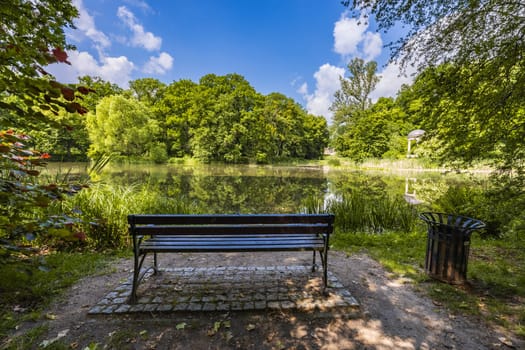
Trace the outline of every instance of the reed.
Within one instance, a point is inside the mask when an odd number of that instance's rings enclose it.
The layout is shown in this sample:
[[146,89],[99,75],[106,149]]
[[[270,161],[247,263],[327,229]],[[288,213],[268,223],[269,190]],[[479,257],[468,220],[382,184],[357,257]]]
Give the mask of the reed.
[[169,198],[162,194],[159,190],[147,185],[119,185],[100,183],[96,183],[61,203],[61,210],[72,213],[80,219],[80,225],[89,245],[98,248],[123,248],[130,244],[127,227],[127,215],[139,213],[194,213],[200,211],[193,203],[183,198]]
[[358,192],[354,192],[326,201],[313,197],[306,199],[303,203],[304,207],[303,211],[307,213],[325,213],[329,212],[335,214],[335,227],[337,232],[344,233],[358,232],[369,233],[382,233],[387,231],[406,232],[413,232],[418,224],[418,219],[416,210],[402,198],[386,195],[378,197],[372,197],[364,195]]

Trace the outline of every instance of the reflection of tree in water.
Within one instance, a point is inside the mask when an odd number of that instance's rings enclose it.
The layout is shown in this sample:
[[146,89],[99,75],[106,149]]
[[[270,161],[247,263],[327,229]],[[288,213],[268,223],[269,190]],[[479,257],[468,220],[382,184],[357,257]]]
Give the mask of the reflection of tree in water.
[[338,176],[331,180],[332,186],[331,190],[336,197],[342,197],[350,195],[356,195],[365,196],[371,198],[379,198],[387,194],[395,191],[398,186],[389,184],[385,176],[375,175],[369,173],[355,172]]
[[273,177],[269,176],[260,177],[246,176],[237,176],[233,177],[227,176],[218,177],[196,176],[191,178],[191,189],[189,193],[189,198],[198,202],[198,205],[204,207],[207,211],[218,213],[224,212],[241,213],[300,212],[301,208],[301,200],[308,196],[322,196],[326,190],[326,180],[322,178]]
[[[296,167],[265,167],[200,165],[191,167],[133,166],[117,167],[111,172],[105,174],[103,181],[118,185],[126,186],[132,184],[138,189],[143,187],[173,199],[194,202],[203,212],[216,213],[243,213],[298,212],[303,209],[304,199],[315,198],[322,202],[328,198],[333,199],[356,197],[364,201],[369,200],[378,201],[391,196],[402,199],[406,189],[406,174],[401,175],[382,172],[358,171],[342,171],[325,174],[318,168]],[[417,174],[418,181],[410,184],[410,191],[417,191],[417,198],[427,203],[432,203],[444,195],[449,187],[456,185],[465,186],[468,182],[472,187],[472,179],[468,180],[461,176],[434,174]]]
[[301,204],[303,199],[309,196],[318,196],[322,198],[327,190],[327,179],[315,172],[304,174],[297,170],[290,169],[275,171],[271,174],[268,170],[252,169],[249,175],[236,168],[219,168],[214,171],[204,171],[200,168],[187,172],[155,171],[137,168],[111,172],[104,180],[117,185],[128,185],[133,184],[139,187],[144,186],[172,198],[184,198],[193,202],[205,212],[216,213],[244,213],[299,212],[302,208]]

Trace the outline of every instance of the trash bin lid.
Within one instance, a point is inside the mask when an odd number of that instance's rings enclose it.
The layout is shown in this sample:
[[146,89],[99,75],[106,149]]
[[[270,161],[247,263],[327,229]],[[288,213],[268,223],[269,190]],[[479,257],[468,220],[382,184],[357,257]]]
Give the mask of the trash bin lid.
[[446,226],[453,229],[465,230],[471,231],[484,228],[486,226],[484,222],[480,220],[465,216],[436,212],[423,212],[419,214],[419,217],[429,225],[435,226],[437,225]]

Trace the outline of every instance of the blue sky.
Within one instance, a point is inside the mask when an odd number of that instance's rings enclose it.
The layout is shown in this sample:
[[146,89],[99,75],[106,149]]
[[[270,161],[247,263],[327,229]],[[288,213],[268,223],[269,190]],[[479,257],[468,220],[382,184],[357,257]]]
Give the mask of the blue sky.
[[76,82],[78,76],[87,75],[98,76],[126,88],[130,80],[146,77],[156,78],[168,84],[181,79],[190,79],[196,82],[205,74],[213,73],[219,75],[234,73],[242,74],[257,91],[264,94],[280,92],[299,102],[311,113],[331,118],[328,108],[339,85],[339,76],[344,75],[347,63],[354,57],[377,61],[382,78],[372,97],[394,96],[402,84],[410,81],[410,77],[399,77],[399,68],[393,64],[388,64],[389,51],[383,45],[396,37],[397,33],[377,33],[372,25],[358,24],[358,19],[352,18],[338,0],[268,0],[258,1],[236,0],[163,0],[72,0],[81,14],[75,22],[77,29],[67,31],[68,42],[77,46],[77,51],[69,53],[72,66],[54,65],[49,69],[62,82]]

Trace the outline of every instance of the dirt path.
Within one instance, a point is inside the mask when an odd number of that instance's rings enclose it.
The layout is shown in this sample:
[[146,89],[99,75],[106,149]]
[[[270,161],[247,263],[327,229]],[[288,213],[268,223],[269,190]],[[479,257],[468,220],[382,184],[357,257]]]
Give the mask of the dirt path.
[[[74,349],[104,349],[337,349],[460,349],[464,350],[525,348],[525,344],[493,329],[489,329],[477,320],[452,315],[415,290],[408,281],[390,279],[382,267],[368,256],[361,254],[348,256],[340,252],[331,252],[329,268],[361,304],[361,317],[350,319],[343,317],[330,317],[298,312],[260,312],[253,311],[221,313],[181,313],[141,315],[88,316],[87,311],[109,291],[130,275],[131,259],[119,261],[112,273],[86,278],[72,288],[63,298],[50,308],[47,332],[38,341],[50,342],[59,337],[55,343],[64,344]],[[237,266],[264,265],[269,263],[308,263],[311,255],[306,253],[288,254],[271,253],[267,254],[172,255],[161,263],[197,266],[216,266],[230,264]],[[23,331],[38,324],[26,324],[19,332]]]

